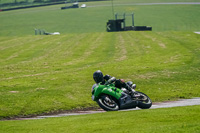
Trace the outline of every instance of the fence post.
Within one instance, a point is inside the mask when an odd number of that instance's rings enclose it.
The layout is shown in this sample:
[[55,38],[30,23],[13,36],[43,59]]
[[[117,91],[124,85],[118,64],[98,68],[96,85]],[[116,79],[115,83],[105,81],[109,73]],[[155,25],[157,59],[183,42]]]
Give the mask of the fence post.
[[132,13],[132,26],[134,26],[134,13]]
[[37,35],[37,29],[35,29],[35,35]]
[[126,25],[125,20],[125,12],[123,16],[124,18],[124,29]]

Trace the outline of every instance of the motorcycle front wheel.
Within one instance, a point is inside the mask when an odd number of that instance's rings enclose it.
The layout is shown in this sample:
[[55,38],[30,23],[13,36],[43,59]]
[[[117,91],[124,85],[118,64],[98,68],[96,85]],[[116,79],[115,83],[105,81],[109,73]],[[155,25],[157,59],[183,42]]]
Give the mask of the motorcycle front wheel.
[[138,103],[138,105],[137,106],[142,109],[148,109],[152,106],[152,102],[150,98],[145,94],[141,92],[135,91],[137,92],[135,92],[137,96],[136,96]]
[[118,103],[117,103],[115,98],[111,96],[107,95],[104,95],[100,96],[100,97],[97,101],[98,105],[103,109],[106,111],[115,111],[119,110],[119,106]]

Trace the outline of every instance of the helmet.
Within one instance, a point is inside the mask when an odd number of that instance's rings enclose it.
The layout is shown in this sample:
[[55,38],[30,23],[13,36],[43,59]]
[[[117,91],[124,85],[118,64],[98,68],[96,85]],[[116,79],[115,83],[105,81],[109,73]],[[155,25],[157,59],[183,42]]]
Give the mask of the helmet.
[[93,78],[94,80],[97,84],[103,81],[104,80],[103,75],[103,73],[99,70],[95,71],[93,74]]

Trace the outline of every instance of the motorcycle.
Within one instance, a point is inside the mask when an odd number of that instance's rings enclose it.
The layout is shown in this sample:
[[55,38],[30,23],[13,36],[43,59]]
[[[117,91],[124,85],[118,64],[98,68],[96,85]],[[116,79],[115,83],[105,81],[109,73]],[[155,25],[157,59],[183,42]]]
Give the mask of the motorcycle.
[[132,96],[131,96],[127,93],[128,91],[124,88],[120,89],[115,87],[115,84],[107,82],[107,83],[103,85],[99,84],[101,83],[93,85],[92,90],[92,100],[97,102],[100,107],[106,111],[115,111],[125,109],[129,109],[138,107],[142,109],[148,109],[152,106],[152,102],[150,98],[145,94],[141,92],[137,91],[136,92],[133,88],[132,90],[134,95]]

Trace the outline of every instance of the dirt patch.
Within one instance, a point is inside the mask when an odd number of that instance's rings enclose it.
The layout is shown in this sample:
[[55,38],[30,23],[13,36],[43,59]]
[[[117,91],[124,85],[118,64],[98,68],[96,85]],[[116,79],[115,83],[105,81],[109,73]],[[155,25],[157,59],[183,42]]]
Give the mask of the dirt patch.
[[166,45],[163,43],[159,43],[159,46],[163,48],[166,48]]
[[19,91],[8,91],[11,93],[19,93]]

